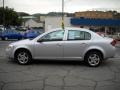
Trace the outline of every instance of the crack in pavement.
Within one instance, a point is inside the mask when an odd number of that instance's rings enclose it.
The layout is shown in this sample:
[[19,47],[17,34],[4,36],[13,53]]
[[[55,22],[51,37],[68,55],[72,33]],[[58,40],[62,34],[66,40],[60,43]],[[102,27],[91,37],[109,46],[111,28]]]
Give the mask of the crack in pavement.
[[[117,79],[117,74],[120,72],[113,70],[111,66],[108,66],[108,69],[112,72],[114,73],[114,77],[110,80],[108,81],[111,81],[115,83],[118,81],[116,81]],[[116,67],[118,70],[118,67],[117,66],[113,66]]]
[[3,89],[6,84],[6,83],[2,81],[0,83],[1,83],[0,87],[1,85],[0,90],[4,90]]
[[47,78],[46,76],[43,80],[43,89],[41,90],[45,90],[45,86],[46,86],[45,82]]
[[93,86],[94,90],[96,90],[97,84],[97,80],[95,83],[95,84],[94,88]]
[[[9,85],[9,84],[22,84],[22,83],[27,83],[28,82],[28,83],[36,82],[36,81],[43,81],[43,80],[29,80],[29,81],[17,81],[17,82],[7,82],[7,83],[2,82],[3,83],[1,87],[1,90],[3,90],[5,88],[5,86]],[[25,90],[29,90],[29,89],[25,89]],[[31,90],[31,89],[30,89]]]
[[65,79],[69,74],[71,72],[71,68],[70,70],[67,70],[67,74],[63,77],[63,84],[62,89],[64,90],[64,88],[66,85],[65,86],[66,82],[65,84]]

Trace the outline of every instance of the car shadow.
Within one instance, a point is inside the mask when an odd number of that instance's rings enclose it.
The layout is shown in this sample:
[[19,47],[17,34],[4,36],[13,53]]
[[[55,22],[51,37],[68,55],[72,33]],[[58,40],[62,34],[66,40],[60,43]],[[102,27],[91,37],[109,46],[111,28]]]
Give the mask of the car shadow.
[[[88,67],[90,67],[83,61],[73,60],[67,61],[69,60],[33,60],[30,64],[26,65],[23,65],[24,66],[31,66],[35,65],[36,66],[43,65],[47,66],[45,65],[52,66],[57,66],[55,65],[60,66],[78,66],[85,67],[83,66]],[[109,61],[103,61],[99,67],[104,67],[112,65],[113,62],[112,62],[108,60]],[[13,60],[8,60],[7,64],[8,63],[15,64],[17,65],[17,61]],[[21,65],[21,66],[22,66],[22,65]]]
[[[72,65],[70,66],[76,65],[78,65],[81,66],[79,65],[84,66],[86,65],[85,62],[81,61],[76,60],[78,61],[74,60],[69,60],[71,61],[65,60],[33,60],[32,62],[26,65],[22,65],[24,66],[28,66],[37,65]],[[12,64],[18,64],[16,60],[12,59],[10,59],[4,58],[7,59],[7,63]]]
[[87,65],[82,61],[78,61],[70,60],[72,61],[64,60],[35,60],[29,65],[33,64],[31,65],[42,65],[40,64],[45,65],[73,65],[71,66],[75,65],[79,65],[84,66]]

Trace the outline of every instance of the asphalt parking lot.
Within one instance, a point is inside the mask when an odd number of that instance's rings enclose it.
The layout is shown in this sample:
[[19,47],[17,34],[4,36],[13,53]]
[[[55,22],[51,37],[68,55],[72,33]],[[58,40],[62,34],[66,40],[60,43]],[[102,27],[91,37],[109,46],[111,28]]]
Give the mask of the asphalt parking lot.
[[4,53],[5,47],[10,43],[15,41],[0,41],[0,90],[120,90],[120,49],[118,46],[116,52],[116,57],[114,58],[112,58],[102,63],[102,65],[96,68],[92,68],[87,66],[83,63],[78,61],[79,62],[67,61],[41,61],[36,61],[33,63],[29,65],[23,66],[19,65],[15,62],[10,60],[5,57],[5,51]]

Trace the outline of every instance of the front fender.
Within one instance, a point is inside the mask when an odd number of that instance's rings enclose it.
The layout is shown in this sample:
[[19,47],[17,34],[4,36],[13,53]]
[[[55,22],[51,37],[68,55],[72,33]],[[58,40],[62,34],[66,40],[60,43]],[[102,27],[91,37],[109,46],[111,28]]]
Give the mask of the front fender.
[[25,45],[20,46],[22,45],[15,47],[13,52],[13,56],[17,50],[20,49],[27,49],[31,54],[33,57],[33,48],[31,46]]

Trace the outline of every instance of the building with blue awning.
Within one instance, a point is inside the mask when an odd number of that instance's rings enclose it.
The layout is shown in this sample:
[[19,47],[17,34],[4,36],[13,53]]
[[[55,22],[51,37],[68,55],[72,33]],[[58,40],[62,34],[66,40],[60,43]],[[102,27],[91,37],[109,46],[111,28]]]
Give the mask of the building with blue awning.
[[73,25],[77,25],[90,26],[107,26],[120,27],[120,19],[95,19],[81,18],[71,18],[71,24]]
[[75,17],[71,18],[70,22],[72,26],[81,27],[87,28],[97,32],[105,32],[107,34],[115,34],[119,32],[120,32],[120,13],[119,13],[116,11],[82,11],[80,12],[75,12]]
[[99,28],[100,30],[100,28],[104,29],[100,32],[103,32],[104,30],[104,33],[106,28],[107,32],[113,32],[111,33],[120,32],[120,19],[94,19],[86,18],[80,17],[82,18],[71,18],[71,22],[70,22],[72,26],[83,27],[89,27],[89,29],[94,28],[92,29],[96,28],[94,29]]

